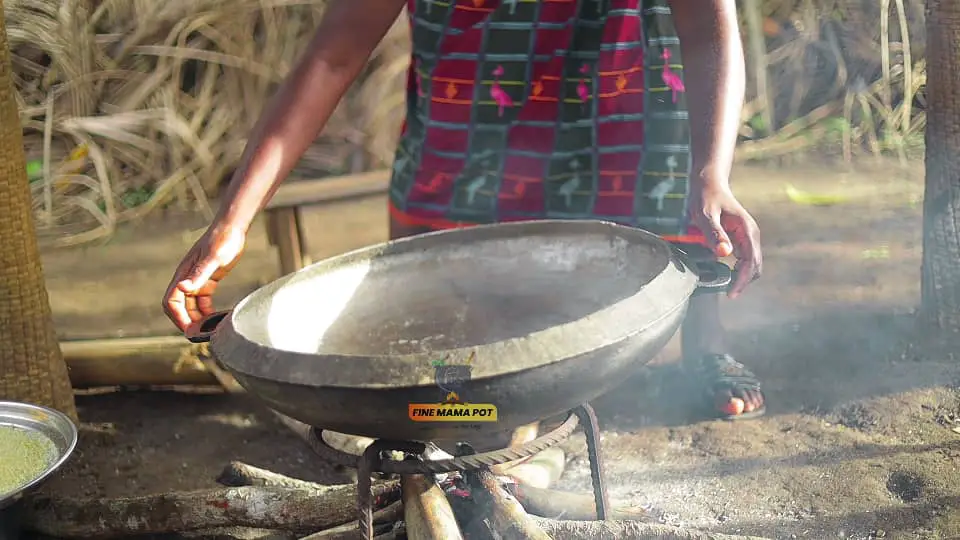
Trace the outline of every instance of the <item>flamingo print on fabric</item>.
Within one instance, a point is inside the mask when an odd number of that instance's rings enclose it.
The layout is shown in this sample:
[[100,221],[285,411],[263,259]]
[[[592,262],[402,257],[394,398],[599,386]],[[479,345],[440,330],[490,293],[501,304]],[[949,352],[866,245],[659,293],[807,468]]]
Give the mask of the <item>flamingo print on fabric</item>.
[[664,62],[663,65],[662,78],[667,87],[671,90],[673,103],[677,103],[679,93],[685,92],[685,86],[680,76],[673,72],[669,62],[671,55],[670,50],[665,48],[663,51],[661,56]]
[[390,205],[392,220],[433,230],[487,223],[536,219],[599,219],[642,228],[667,238],[691,239],[700,233],[690,228],[687,207],[689,178],[683,163],[689,163],[689,126],[684,95],[682,60],[668,0],[494,0],[406,0],[412,35],[413,54],[403,130],[391,181]]
[[590,96],[589,90],[586,83],[586,77],[590,72],[590,66],[586,64],[583,64],[579,71],[581,75],[585,76],[581,77],[579,82],[577,86],[577,94],[580,100],[585,104],[589,100]]
[[664,162],[668,171],[667,178],[657,184],[650,192],[649,197],[656,201],[657,212],[663,212],[665,199],[674,189],[676,182],[676,178],[675,171],[678,166],[678,161],[674,155],[669,155]]
[[565,206],[568,208],[572,207],[573,203],[573,196],[581,182],[579,171],[580,166],[578,161],[575,159],[569,162],[568,167],[573,173],[572,177],[563,183],[557,191],[558,195],[563,198]]
[[493,70],[493,75],[495,79],[490,89],[491,98],[495,101],[498,107],[498,116],[503,116],[504,110],[507,107],[513,107],[513,102],[509,95],[502,88],[498,79],[504,74],[504,69],[502,66],[498,66]]
[[485,176],[480,176],[475,179],[468,184],[466,188],[467,198],[467,204],[473,204],[479,191],[484,185],[487,181]]

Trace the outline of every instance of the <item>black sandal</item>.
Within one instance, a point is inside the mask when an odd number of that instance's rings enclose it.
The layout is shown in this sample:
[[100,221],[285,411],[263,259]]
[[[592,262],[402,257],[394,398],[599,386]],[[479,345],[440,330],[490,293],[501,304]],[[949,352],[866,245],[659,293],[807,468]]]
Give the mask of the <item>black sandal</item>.
[[[759,380],[751,371],[728,354],[708,354],[701,358],[698,365],[694,366],[699,384],[705,386],[705,400],[713,414],[721,419],[733,421],[753,419],[764,415],[766,411],[765,397],[762,392]],[[759,393],[764,397],[764,402],[758,409],[733,415],[718,411],[718,403],[717,396],[730,391],[736,398],[737,390],[749,390]]]

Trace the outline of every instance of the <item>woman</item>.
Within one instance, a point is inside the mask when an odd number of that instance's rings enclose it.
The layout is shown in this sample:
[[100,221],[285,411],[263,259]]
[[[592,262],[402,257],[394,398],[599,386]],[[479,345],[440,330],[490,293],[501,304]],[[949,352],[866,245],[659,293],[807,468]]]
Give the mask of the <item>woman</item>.
[[[734,0],[330,0],[322,22],[304,55],[260,117],[214,223],[181,261],[164,298],[164,310],[183,331],[213,309],[211,295],[239,257],[252,220],[318,134],[372,52],[404,7],[408,7],[414,52],[408,80],[407,115],[393,168],[389,208],[392,239],[444,228],[505,221],[555,218],[608,220],[653,231],[697,256],[734,255],[739,259],[730,296],[735,297],[760,274],[761,257],[757,224],[730,191],[729,181],[745,79]],[[727,354],[716,296],[704,295],[693,298],[682,330],[684,363],[702,386],[715,415],[730,419],[757,416],[765,411],[763,395],[753,374]]]

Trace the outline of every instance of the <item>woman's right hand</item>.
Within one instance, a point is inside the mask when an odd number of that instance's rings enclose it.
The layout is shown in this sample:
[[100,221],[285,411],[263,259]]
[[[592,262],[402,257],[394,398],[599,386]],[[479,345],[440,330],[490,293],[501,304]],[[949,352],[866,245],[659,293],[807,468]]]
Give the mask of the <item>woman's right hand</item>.
[[165,293],[163,300],[163,309],[167,315],[181,331],[186,332],[188,328],[214,312],[212,297],[219,283],[237,263],[244,249],[246,236],[246,229],[218,224],[213,224],[187,253],[179,265]]

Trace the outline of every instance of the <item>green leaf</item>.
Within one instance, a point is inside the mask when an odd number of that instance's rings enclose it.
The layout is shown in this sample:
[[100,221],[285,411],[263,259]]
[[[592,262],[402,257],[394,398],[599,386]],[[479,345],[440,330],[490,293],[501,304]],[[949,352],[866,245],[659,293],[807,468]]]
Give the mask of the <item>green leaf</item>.
[[40,160],[34,160],[26,162],[26,170],[28,178],[32,181],[42,178],[43,174],[43,162]]

